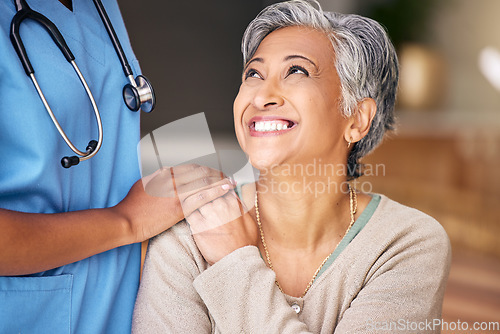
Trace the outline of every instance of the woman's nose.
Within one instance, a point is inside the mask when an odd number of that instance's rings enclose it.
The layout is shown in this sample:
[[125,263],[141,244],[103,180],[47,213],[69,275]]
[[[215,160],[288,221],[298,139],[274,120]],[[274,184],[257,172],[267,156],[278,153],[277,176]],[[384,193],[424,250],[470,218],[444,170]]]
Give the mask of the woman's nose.
[[273,109],[283,105],[284,101],[280,87],[278,81],[269,78],[264,80],[254,96],[254,104],[257,108],[262,110],[269,109]]

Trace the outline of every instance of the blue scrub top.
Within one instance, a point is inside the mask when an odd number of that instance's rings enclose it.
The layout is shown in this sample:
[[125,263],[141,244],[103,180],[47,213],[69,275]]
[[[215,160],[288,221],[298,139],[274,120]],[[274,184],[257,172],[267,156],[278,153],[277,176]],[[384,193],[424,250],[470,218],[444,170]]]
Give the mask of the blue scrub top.
[[[69,169],[61,168],[61,157],[74,155],[60,136],[47,113],[30,79],[25,73],[9,37],[11,20],[15,13],[14,0],[5,0],[0,3],[0,207],[23,212],[54,213],[114,206],[125,197],[133,183],[140,178],[137,148],[139,137],[139,113],[127,109],[122,98],[122,89],[127,81],[109,37],[92,1],[73,1],[73,13],[56,0],[27,0],[30,7],[48,17],[61,31],[93,93],[102,117],[104,139],[102,147],[95,157]],[[0,333],[130,333],[132,313],[138,286],[140,261],[140,246],[136,244],[118,248],[66,266],[24,277],[0,277]],[[94,114],[86,93],[72,67],[65,59],[44,28],[33,21],[25,20],[21,26],[20,32],[40,85],[60,123],[77,148],[83,151],[91,139],[98,139],[98,134]],[[116,0],[102,0],[136,76],[140,70],[131,48]]]

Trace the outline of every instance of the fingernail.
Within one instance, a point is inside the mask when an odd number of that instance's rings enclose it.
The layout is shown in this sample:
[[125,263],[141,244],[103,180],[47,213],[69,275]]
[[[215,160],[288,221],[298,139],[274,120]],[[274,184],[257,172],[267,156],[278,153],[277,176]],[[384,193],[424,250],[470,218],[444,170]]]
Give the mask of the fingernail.
[[223,190],[227,190],[231,188],[229,184],[224,184],[221,186]]
[[234,178],[229,178],[229,180],[235,187],[237,184],[236,180],[232,179]]

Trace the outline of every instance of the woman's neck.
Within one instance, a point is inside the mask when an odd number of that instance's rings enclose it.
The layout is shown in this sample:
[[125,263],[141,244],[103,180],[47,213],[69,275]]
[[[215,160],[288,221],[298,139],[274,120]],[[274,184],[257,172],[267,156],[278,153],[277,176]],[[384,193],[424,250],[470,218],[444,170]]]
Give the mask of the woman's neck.
[[332,239],[344,234],[350,222],[350,205],[348,185],[343,176],[295,176],[269,175],[260,178],[257,186],[260,217],[265,237],[269,244],[274,244],[274,247],[299,249],[313,251],[324,243],[331,243]]

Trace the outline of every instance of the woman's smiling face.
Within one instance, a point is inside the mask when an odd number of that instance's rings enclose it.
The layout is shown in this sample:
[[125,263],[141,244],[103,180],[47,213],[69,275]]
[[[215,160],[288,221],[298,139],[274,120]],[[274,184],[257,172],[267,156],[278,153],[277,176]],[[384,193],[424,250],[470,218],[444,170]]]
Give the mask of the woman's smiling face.
[[346,143],[344,136],[349,121],[341,115],[341,86],[334,62],[335,56],[332,44],[325,33],[310,28],[293,26],[276,30],[265,37],[254,54],[245,67],[239,92],[234,102],[235,131],[241,147],[248,154],[253,165],[260,169],[285,164],[293,164],[308,163],[314,160],[332,163],[345,163],[347,155]]

